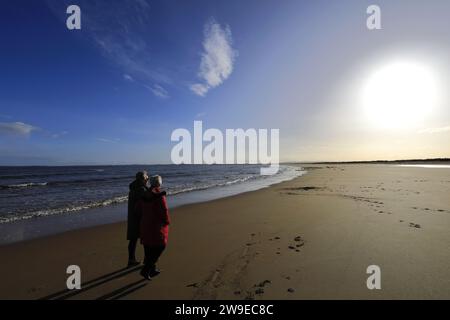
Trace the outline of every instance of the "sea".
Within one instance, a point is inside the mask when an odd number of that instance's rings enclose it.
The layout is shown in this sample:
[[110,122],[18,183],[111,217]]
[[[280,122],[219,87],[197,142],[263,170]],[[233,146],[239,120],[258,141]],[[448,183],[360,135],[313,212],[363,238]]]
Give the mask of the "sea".
[[292,165],[281,165],[277,174],[270,176],[264,176],[260,174],[261,165],[116,165],[94,166],[68,166],[0,167],[0,244],[20,241],[80,228],[126,220],[126,207],[129,185],[138,171],[145,170],[151,175],[158,174],[163,178],[163,189],[167,191],[169,207],[173,208],[181,205],[206,201],[259,189],[284,181],[290,180],[305,173],[301,167]]

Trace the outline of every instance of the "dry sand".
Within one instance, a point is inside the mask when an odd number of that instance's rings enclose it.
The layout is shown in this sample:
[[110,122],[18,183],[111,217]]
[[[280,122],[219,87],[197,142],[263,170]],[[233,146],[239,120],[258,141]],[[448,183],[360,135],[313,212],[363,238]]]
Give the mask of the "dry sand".
[[[417,168],[382,165],[308,165],[308,175],[264,189],[214,201],[180,207],[171,212],[172,222],[167,250],[163,253],[159,265],[163,272],[151,281],[142,280],[137,269],[125,270],[126,257],[125,224],[121,223],[70,232],[41,239],[0,247],[0,299],[33,299],[45,297],[75,299],[362,299],[450,299],[450,170]],[[80,265],[82,272],[82,291],[65,292],[66,267],[72,264]],[[366,268],[373,264],[381,267],[381,290],[368,290]],[[142,259],[142,248],[138,254]]]

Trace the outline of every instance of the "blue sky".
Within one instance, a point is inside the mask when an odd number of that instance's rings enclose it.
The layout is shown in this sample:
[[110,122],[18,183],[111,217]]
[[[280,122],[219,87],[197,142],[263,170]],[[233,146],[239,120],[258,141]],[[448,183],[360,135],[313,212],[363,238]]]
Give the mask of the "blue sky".
[[[447,93],[442,89],[439,110],[419,126],[393,131],[372,128],[358,113],[358,103],[354,98],[369,69],[394,57],[417,59],[436,68],[441,87],[448,86],[449,70],[448,64],[450,23],[445,14],[450,8],[448,1],[379,1],[382,11],[383,30],[367,31],[366,24],[368,1],[256,1],[161,1],[139,0],[117,1],[33,1],[17,0],[2,4],[0,34],[2,43],[0,69],[0,165],[159,163],[170,163],[171,133],[176,128],[192,128],[194,120],[204,120],[204,127],[227,128],[280,128],[281,161],[379,159],[450,156],[448,143],[450,119]],[[66,8],[70,3],[79,5],[82,12],[82,29],[70,31],[66,27]]]

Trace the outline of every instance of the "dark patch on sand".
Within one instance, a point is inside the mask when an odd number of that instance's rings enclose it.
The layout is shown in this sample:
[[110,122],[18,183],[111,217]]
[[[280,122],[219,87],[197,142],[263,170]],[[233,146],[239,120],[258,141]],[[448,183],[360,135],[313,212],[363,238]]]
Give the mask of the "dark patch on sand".
[[321,187],[310,186],[307,186],[303,187],[295,187],[285,188],[282,190],[295,191],[302,191],[317,190],[324,189]]
[[409,226],[415,228],[420,228],[422,227],[418,224],[412,223],[413,222],[409,223]]

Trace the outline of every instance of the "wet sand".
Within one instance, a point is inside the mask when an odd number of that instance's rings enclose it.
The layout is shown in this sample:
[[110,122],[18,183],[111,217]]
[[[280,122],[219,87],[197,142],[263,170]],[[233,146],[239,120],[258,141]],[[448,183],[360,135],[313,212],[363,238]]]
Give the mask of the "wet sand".
[[[150,281],[142,280],[137,269],[124,269],[127,258],[124,223],[105,225],[0,247],[0,299],[35,299],[40,298],[83,299],[366,299],[450,299],[450,170],[368,164],[364,165],[306,165],[309,173],[304,176],[260,190],[213,201],[180,207],[171,211],[172,224],[170,228],[169,243],[158,264],[163,273]],[[82,271],[82,291],[65,291],[67,265],[78,264]],[[369,290],[366,285],[367,275],[366,270],[369,265],[378,265],[381,269],[381,290]],[[138,255],[142,260],[143,251],[139,246]]]

